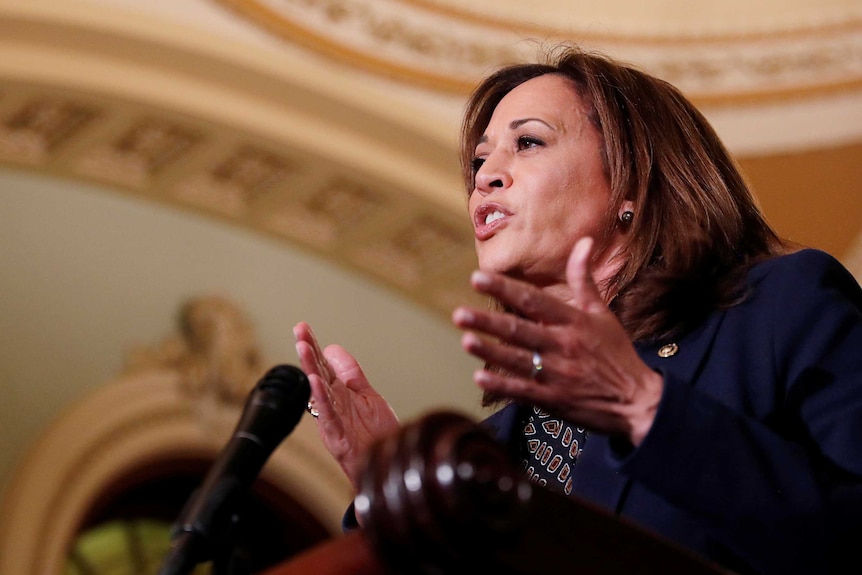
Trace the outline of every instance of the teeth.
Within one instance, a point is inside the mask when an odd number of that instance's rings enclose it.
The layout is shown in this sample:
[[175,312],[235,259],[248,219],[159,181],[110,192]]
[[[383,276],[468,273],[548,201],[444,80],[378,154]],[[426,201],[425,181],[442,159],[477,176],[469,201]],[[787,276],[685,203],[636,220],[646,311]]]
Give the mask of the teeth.
[[495,211],[493,212],[488,214],[485,219],[485,223],[486,225],[491,223],[492,222],[502,218],[505,217],[503,213],[499,211]]

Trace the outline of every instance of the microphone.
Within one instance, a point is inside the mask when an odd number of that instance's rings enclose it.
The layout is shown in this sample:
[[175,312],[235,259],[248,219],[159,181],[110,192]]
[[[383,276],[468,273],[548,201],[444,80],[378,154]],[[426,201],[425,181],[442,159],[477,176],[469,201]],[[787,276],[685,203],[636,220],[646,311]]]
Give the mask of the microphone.
[[242,414],[232,436],[208,472],[200,488],[192,495],[172,530],[171,547],[158,575],[185,575],[191,572],[197,564],[214,559],[217,554],[223,554],[225,540],[237,520],[237,507],[273,451],[296,426],[307,406],[310,396],[310,388],[307,377],[299,368],[288,365],[281,365],[271,368],[250,392]]

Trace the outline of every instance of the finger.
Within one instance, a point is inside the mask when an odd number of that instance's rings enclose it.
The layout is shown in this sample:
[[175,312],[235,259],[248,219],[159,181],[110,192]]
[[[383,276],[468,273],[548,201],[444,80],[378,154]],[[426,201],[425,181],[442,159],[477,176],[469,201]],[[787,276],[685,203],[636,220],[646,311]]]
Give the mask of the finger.
[[305,322],[300,322],[294,328],[294,335],[297,341],[297,353],[300,354],[299,342],[304,342],[310,348],[311,356],[306,356],[308,364],[303,364],[303,369],[309,371],[319,374],[326,382],[331,384],[336,377],[326,360],[318,341],[309,324]]
[[302,368],[308,374],[312,372],[317,373],[319,369],[320,358],[316,356],[315,349],[315,338],[309,325],[303,321],[294,326],[293,331],[295,342],[295,348],[302,364]]
[[319,425],[324,425],[331,429],[327,433],[332,433],[333,428],[339,435],[344,427],[343,426],[333,398],[331,388],[319,375],[314,374],[308,376],[309,383],[311,388],[311,402],[313,407],[318,413],[317,421]]
[[295,349],[300,361],[302,369],[308,376],[315,374],[321,377],[329,377],[326,371],[322,366],[322,358],[315,353],[315,349],[313,345],[310,341],[302,339],[298,339],[295,344]]
[[484,272],[479,270],[474,272],[471,276],[471,286],[479,293],[493,297],[515,310],[525,317],[542,323],[560,323],[565,322],[571,310],[563,301],[548,295],[534,285],[507,277],[501,274]]
[[484,311],[467,307],[459,307],[452,313],[452,322],[461,329],[476,331],[499,339],[509,344],[534,349],[545,349],[549,347],[549,341],[546,336],[546,329],[535,322],[520,318],[512,314]]
[[538,384],[532,380],[511,376],[504,373],[497,373],[486,370],[477,370],[472,378],[477,385],[486,391],[515,400],[536,405],[556,404],[555,391],[551,387]]
[[[500,367],[510,373],[517,375],[526,380],[536,381],[536,375],[534,371],[533,352],[517,347],[506,345],[483,339],[472,332],[467,332],[462,337],[462,346],[464,350],[489,364]],[[542,381],[548,377],[550,369],[547,356],[542,356]]]
[[573,295],[572,303],[580,310],[586,312],[594,312],[602,310],[606,307],[595,283],[590,268],[590,259],[594,241],[589,237],[585,237],[578,240],[573,248],[568,260],[566,270],[567,280]]
[[301,367],[303,371],[309,377],[315,375],[325,381],[329,382],[327,371],[321,365],[319,358],[317,358],[311,345],[305,341],[300,341],[295,344],[296,352],[299,358]]
[[[321,416],[325,419],[328,428],[333,423],[341,423],[335,408],[335,403],[331,388],[332,382],[324,377],[320,372],[314,357],[313,347],[304,340],[296,344],[297,351],[303,371],[306,373],[311,389],[310,404],[317,413],[316,417],[319,425]],[[338,433],[342,432],[338,429]]]
[[312,330],[310,326],[307,322],[298,322],[293,328],[293,334],[296,341],[305,341],[309,343],[309,344],[313,344],[315,337]]

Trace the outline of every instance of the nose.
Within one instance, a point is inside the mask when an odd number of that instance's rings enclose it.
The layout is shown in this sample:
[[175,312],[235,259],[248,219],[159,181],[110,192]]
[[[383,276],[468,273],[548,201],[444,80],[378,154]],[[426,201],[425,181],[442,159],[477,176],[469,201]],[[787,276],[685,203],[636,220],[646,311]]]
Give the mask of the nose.
[[490,194],[496,189],[508,188],[512,183],[512,177],[501,156],[496,154],[490,154],[486,158],[475,174],[475,190],[484,195]]

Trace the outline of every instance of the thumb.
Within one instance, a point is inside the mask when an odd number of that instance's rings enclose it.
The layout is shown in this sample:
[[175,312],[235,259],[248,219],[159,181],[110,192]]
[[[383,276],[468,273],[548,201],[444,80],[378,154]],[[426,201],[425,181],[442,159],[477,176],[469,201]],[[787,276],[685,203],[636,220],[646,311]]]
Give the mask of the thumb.
[[583,312],[592,312],[601,310],[605,307],[593,278],[590,268],[590,259],[594,242],[591,237],[583,237],[576,242],[568,259],[566,272],[567,281],[572,291],[574,306]]

